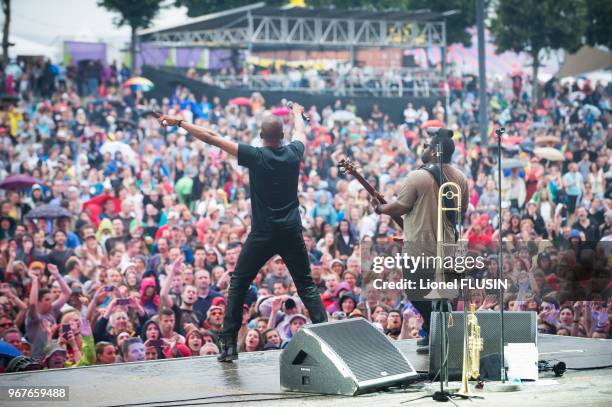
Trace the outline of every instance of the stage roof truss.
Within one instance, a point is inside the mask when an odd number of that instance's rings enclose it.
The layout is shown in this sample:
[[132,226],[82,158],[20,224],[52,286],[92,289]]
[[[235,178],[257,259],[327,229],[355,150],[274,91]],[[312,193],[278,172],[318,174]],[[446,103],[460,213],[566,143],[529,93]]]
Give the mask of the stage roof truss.
[[226,24],[209,29],[176,29],[148,33],[143,40],[156,45],[177,47],[200,46],[235,47],[247,48],[254,46],[286,45],[324,47],[372,47],[417,48],[442,47],[446,45],[444,21],[389,19],[386,15],[379,19],[369,18],[336,17],[332,18],[319,16],[267,15],[256,14],[248,12]]

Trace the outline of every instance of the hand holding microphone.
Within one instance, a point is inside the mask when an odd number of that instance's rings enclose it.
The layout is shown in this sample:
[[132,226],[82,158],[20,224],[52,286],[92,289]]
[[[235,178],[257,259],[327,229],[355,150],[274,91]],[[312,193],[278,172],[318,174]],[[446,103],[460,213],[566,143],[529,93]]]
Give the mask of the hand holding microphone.
[[302,119],[308,122],[310,122],[310,117],[304,113],[304,107],[298,104],[291,101],[288,101],[286,104],[287,107],[293,111],[291,112],[297,113],[301,113]]

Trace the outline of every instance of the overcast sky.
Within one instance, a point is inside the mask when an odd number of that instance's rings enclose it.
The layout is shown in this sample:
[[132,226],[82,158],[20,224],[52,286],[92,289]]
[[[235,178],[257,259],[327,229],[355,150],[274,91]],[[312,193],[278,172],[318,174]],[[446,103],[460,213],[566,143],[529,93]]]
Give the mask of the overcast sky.
[[[118,29],[113,24],[113,17],[117,15],[97,6],[97,0],[12,0],[12,10],[11,33],[20,37],[48,45],[56,44],[65,39],[81,39],[115,41],[129,41],[129,28],[125,27]],[[186,19],[186,9],[173,7],[161,11],[154,22],[154,26],[162,26],[179,23]],[[3,15],[0,11],[0,21],[5,20]]]

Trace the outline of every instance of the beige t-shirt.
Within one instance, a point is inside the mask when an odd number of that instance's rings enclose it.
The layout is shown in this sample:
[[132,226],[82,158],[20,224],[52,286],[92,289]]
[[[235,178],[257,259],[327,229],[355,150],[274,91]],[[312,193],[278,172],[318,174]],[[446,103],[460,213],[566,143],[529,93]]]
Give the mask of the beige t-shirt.
[[[424,169],[419,169],[409,173],[403,182],[397,202],[411,210],[403,216],[404,243],[408,244],[423,243],[428,247],[432,247],[435,255],[435,245],[429,244],[437,242],[438,188],[432,175]],[[461,191],[461,197],[462,213],[467,209],[468,199],[468,186],[466,177],[461,171],[448,164],[443,164],[443,170],[447,180],[458,184]],[[451,243],[454,239],[453,227],[445,217],[445,241]]]

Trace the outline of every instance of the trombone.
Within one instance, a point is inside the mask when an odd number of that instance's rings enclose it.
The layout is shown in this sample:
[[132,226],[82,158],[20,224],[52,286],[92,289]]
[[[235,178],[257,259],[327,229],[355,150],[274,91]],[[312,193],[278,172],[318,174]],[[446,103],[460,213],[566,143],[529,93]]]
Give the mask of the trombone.
[[[451,237],[445,233],[445,223],[447,212],[455,212],[456,225],[451,225],[454,233],[456,231],[455,227],[462,224],[461,213],[462,213],[461,200],[461,190],[459,184],[452,182],[446,182],[440,186],[438,193],[437,235],[436,250],[436,264],[435,277],[436,283],[444,283],[446,279],[443,264],[447,252],[446,248],[457,248],[457,243],[455,236]],[[433,300],[450,299],[454,298],[459,294],[456,289],[439,288],[435,287],[423,298]],[[447,254],[455,254],[451,249]],[[451,238],[452,242],[447,241]]]

